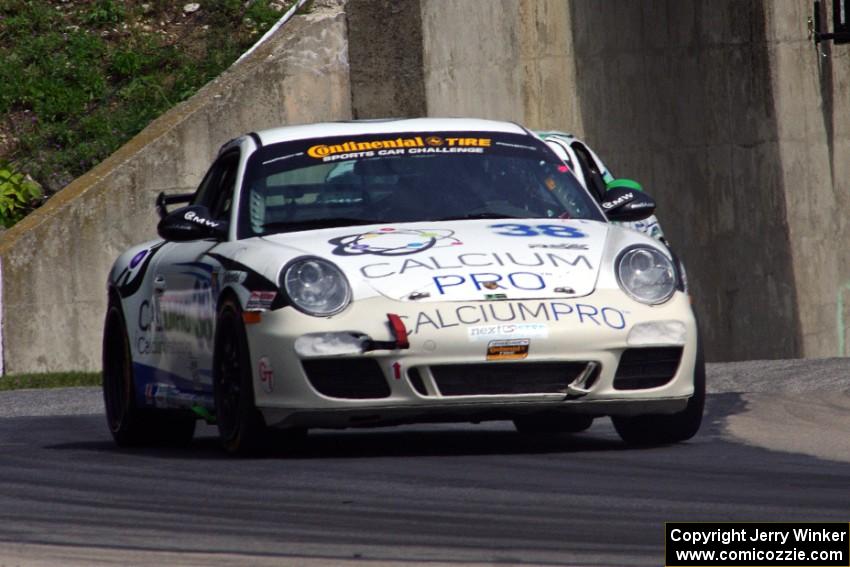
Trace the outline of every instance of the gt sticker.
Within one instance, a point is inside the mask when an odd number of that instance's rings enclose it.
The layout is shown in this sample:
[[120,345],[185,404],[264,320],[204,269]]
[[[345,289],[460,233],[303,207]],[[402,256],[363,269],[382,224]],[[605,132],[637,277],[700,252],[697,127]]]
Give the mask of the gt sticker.
[[494,231],[496,235],[525,237],[536,236],[548,236],[562,238],[586,238],[587,234],[571,226],[555,224],[531,225],[515,223],[501,223],[492,225],[488,228],[498,229]]
[[264,389],[267,393],[272,393],[274,386],[274,375],[272,367],[268,357],[264,356],[258,360],[258,374]]
[[514,360],[525,359],[528,354],[530,343],[530,339],[516,339],[514,340],[503,340],[489,341],[487,349],[486,360]]

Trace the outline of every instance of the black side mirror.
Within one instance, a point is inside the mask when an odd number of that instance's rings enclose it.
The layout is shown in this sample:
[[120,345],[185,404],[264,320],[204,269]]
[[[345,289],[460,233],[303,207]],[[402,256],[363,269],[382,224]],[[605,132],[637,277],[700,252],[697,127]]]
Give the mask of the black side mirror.
[[621,187],[615,187],[607,190],[601,203],[602,208],[609,220],[623,222],[637,221],[646,219],[654,213],[656,206],[654,199],[645,193],[636,189]]
[[183,203],[188,203],[193,199],[194,195],[193,193],[170,195],[166,195],[163,191],[157,196],[156,203],[156,210],[162,220],[169,212],[166,206],[170,204]]
[[179,208],[165,215],[159,223],[157,227],[158,234],[165,240],[180,242],[213,238],[219,240],[227,239],[228,223],[212,219],[208,209],[200,205]]

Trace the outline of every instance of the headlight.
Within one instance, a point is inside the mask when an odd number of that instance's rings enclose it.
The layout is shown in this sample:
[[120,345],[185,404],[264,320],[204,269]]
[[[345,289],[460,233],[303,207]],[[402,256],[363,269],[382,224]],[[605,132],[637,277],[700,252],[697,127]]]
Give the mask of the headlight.
[[331,262],[315,257],[304,257],[295,260],[285,267],[280,276],[280,284],[293,305],[298,309],[310,315],[317,316],[330,316],[342,311],[349,303],[351,299],[351,289],[343,273]]
[[676,288],[676,279],[675,270],[671,260],[661,252],[653,248],[641,246],[637,246],[628,249],[621,254],[617,262],[617,275],[621,288],[629,295],[636,300],[646,304],[658,304],[667,301],[673,294]]

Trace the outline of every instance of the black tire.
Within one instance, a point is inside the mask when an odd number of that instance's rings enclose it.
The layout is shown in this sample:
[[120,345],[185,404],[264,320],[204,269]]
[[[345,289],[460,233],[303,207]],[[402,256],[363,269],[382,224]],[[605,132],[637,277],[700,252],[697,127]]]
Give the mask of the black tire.
[[122,309],[119,301],[114,296],[110,296],[104,327],[102,363],[102,384],[107,423],[114,440],[118,446],[164,445],[183,446],[191,442],[195,431],[196,418],[187,412],[149,410],[137,407],[135,399],[135,387],[129,341]]
[[632,417],[621,417],[611,416],[615,428],[622,440],[631,445],[640,446],[650,446],[670,444],[686,441],[696,435],[701,425],[705,403],[706,387],[705,365],[702,345],[702,341],[698,338],[694,375],[694,394],[688,401],[686,408],[680,412],[672,414],[652,415],[644,415]]
[[518,432],[524,435],[552,435],[566,433],[578,433],[586,430],[592,425],[594,417],[589,415],[575,414],[565,414],[552,412],[518,417],[513,420],[514,425]]
[[274,436],[266,425],[262,416],[255,404],[249,348],[241,310],[237,302],[230,297],[222,302],[217,319],[213,371],[216,418],[221,444],[228,453],[240,455],[254,455],[266,453],[272,447]]

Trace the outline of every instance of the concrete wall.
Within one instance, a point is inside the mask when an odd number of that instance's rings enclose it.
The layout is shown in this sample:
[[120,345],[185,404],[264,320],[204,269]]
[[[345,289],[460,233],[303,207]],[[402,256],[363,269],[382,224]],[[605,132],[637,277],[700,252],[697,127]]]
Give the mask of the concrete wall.
[[423,56],[427,110],[429,116],[472,116],[517,121],[532,128],[577,127],[582,117],[573,97],[575,60],[572,48],[569,4],[561,0],[493,0],[485,2],[446,2],[439,0],[421,0]]
[[[844,245],[850,238],[848,215],[850,206],[850,44],[833,46],[824,42],[818,50],[807,40],[806,19],[812,9],[807,3],[783,0],[766,3],[769,57],[771,62],[773,95],[776,112],[779,117],[777,131],[785,190],[785,198],[794,276],[797,289],[802,345],[801,355],[809,357],[847,356],[850,352],[847,330],[850,326],[850,258]],[[831,22],[831,2],[821,2],[830,8],[823,18]]]
[[788,358],[801,354],[800,313],[788,231],[783,166],[780,156],[778,121],[773,95],[773,73],[764,3],[733,0],[672,0],[649,2],[574,0],[571,4],[573,35],[576,63],[577,95],[584,120],[584,134],[617,174],[638,179],[658,201],[662,227],[687,265],[710,359]]
[[99,368],[102,321],[106,305],[105,283],[108,270],[116,256],[129,245],[155,237],[156,215],[152,204],[159,191],[180,192],[194,189],[222,143],[245,132],[282,124],[351,118],[345,17],[341,0],[315,1],[311,14],[293,17],[276,35],[189,100],[165,114],[107,160],[57,194],[47,204],[3,235],[0,246],[3,274],[4,367],[7,373]]
[[850,46],[837,46],[822,57],[807,38],[806,22],[811,3],[794,0],[747,2],[736,0],[658,0],[650,2],[574,0],[570,3],[573,26],[577,87],[585,135],[620,174],[638,178],[658,200],[664,227],[688,264],[710,359],[722,360],[846,355],[850,266],[840,247],[847,237],[850,100],[847,96]]

